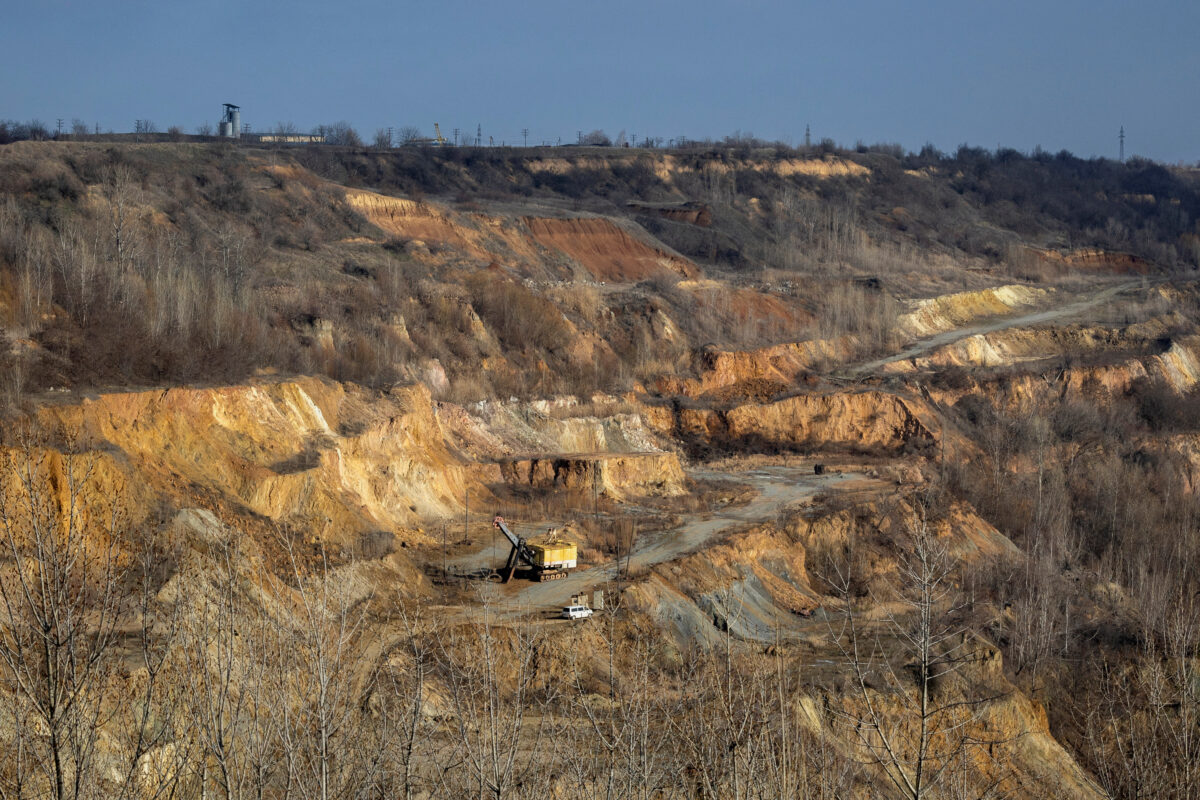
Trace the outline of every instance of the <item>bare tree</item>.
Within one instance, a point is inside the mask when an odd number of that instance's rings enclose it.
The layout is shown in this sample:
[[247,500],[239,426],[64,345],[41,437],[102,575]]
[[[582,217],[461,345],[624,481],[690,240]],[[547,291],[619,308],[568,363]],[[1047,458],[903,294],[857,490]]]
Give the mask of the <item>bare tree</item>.
[[244,718],[247,713],[248,698],[243,686],[245,666],[239,638],[238,609],[243,605],[236,565],[240,559],[235,532],[222,530],[209,547],[207,563],[202,574],[188,575],[198,586],[200,599],[184,629],[182,677],[188,692],[191,728],[199,747],[199,761],[196,770],[202,796],[207,796],[208,785],[214,782],[224,800],[233,800],[242,797],[249,775],[244,743]]
[[131,168],[122,164],[116,164],[107,169],[103,186],[104,196],[107,200],[112,238],[113,254],[118,274],[123,273],[132,254],[132,234],[131,229],[135,222],[135,211],[140,191],[140,186]]
[[[918,505],[916,522],[912,525],[897,564],[899,583],[898,611],[887,613],[885,624],[871,629],[854,609],[849,571],[838,573],[835,582],[846,603],[842,629],[834,631],[834,638],[853,676],[856,691],[839,712],[871,763],[878,767],[901,796],[915,800],[939,795],[951,779],[967,768],[971,753],[1000,743],[979,738],[977,724],[986,704],[998,697],[971,697],[969,687],[954,685],[964,679],[963,670],[976,660],[974,637],[962,619],[965,606],[955,588],[956,563],[945,544],[929,526],[923,509]],[[987,797],[1008,774],[979,776],[983,787],[975,797]]]
[[1180,594],[1164,622],[1162,636],[1146,630],[1143,651],[1130,658],[1102,663],[1093,681],[1100,686],[1099,696],[1086,704],[1085,751],[1104,790],[1115,797],[1130,798],[1151,797],[1178,800],[1195,796],[1200,774],[1200,683],[1197,679],[1195,661],[1200,654],[1200,605],[1192,595]]
[[144,533],[137,537],[134,566],[137,573],[136,638],[138,677],[127,687],[109,686],[111,697],[130,690],[133,702],[121,702],[109,723],[116,765],[123,764],[124,775],[114,796],[118,800],[133,798],[148,800],[171,796],[177,788],[190,757],[188,738],[180,723],[186,719],[184,692],[171,674],[171,657],[179,642],[182,604],[177,597],[162,601],[157,594],[163,564],[175,560],[169,542]]
[[514,796],[518,784],[531,794],[544,765],[542,753],[547,716],[531,713],[554,703],[550,687],[539,683],[535,662],[541,639],[529,625],[501,626],[495,621],[491,600],[485,596],[480,611],[467,627],[448,631],[439,642],[439,662],[453,711],[455,732],[462,768],[450,773],[447,788],[454,794],[501,799]]
[[101,503],[93,480],[95,461],[86,456],[54,452],[28,443],[0,454],[0,543],[4,557],[0,585],[0,660],[16,723],[16,770],[3,789],[6,796],[47,796],[60,800],[88,796],[99,788],[96,754],[105,712],[103,689],[115,665],[118,627],[124,611],[121,584],[123,570],[117,549],[125,538],[125,521],[116,502]]
[[345,120],[333,123],[320,125],[313,129],[313,134],[324,137],[326,143],[351,147],[362,147],[363,143],[361,138],[355,129]]
[[423,138],[422,132],[418,127],[409,125],[399,127],[397,134],[399,142],[404,145],[410,145],[415,143]]
[[398,640],[389,645],[372,681],[371,750],[378,754],[374,771],[379,775],[378,788],[381,794],[409,799],[427,791],[431,785],[428,766],[438,760],[435,751],[435,737],[426,718],[429,674],[434,662],[435,651],[433,627],[418,608],[410,612],[405,606],[406,599],[400,596],[397,601],[400,630]]
[[301,738],[291,740],[298,768],[297,789],[303,796],[324,799],[349,796],[376,777],[364,768],[379,765],[358,747],[364,732],[360,698],[370,695],[371,686],[364,684],[377,673],[356,668],[373,641],[368,635],[366,615],[370,596],[356,598],[337,579],[322,545],[309,566],[302,561],[295,539],[287,530],[280,537],[297,590],[295,625],[289,628],[293,690],[301,702],[296,711],[296,730]]
[[[601,674],[593,677],[594,662],[589,658],[580,659],[578,655],[591,655],[589,649],[573,648],[572,671],[573,692],[569,709],[577,716],[563,720],[563,727],[567,733],[576,731],[579,717],[586,721],[587,736],[572,738],[558,753],[558,760],[569,765],[581,785],[595,785],[595,795],[607,798],[649,798],[657,796],[675,777],[667,763],[668,742],[659,727],[667,725],[661,711],[663,705],[653,672],[652,639],[640,629],[633,631],[628,639],[622,639],[618,626],[619,606],[611,603],[593,622],[600,622],[598,633],[604,648],[597,654],[602,660]],[[606,703],[594,702],[596,693],[603,693]],[[556,731],[555,743],[562,735]]]
[[581,136],[579,143],[588,146],[602,146],[607,147],[612,145],[612,141],[603,130],[597,129]]

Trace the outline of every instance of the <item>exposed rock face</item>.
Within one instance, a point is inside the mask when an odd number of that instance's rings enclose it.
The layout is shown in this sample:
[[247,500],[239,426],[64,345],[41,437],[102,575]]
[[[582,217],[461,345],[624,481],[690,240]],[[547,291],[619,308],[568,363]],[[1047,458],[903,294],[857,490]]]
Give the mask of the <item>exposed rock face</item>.
[[672,453],[631,453],[615,454],[567,455],[542,458],[515,459],[501,463],[501,472],[506,482],[515,485],[526,485],[534,488],[596,491],[615,498],[631,495],[652,496],[679,496],[687,493],[687,481],[677,456]]
[[[677,434],[688,440],[719,446],[751,446],[775,449],[813,449],[824,448],[854,452],[897,451],[911,445],[932,444],[940,438],[936,413],[918,401],[879,391],[797,395],[769,403],[741,405],[726,411],[677,407],[670,421]],[[647,419],[662,425],[665,419],[660,415]]]
[[132,480],[146,483],[168,502],[199,494],[236,512],[238,508],[277,522],[293,520],[328,527],[333,536],[414,527],[420,519],[458,512],[466,483],[473,479],[467,464],[447,451],[428,391],[420,386],[401,388],[379,397],[369,397],[330,381],[308,378],[284,382],[258,382],[243,386],[102,395],[74,406],[45,407],[38,416],[45,427],[62,429],[119,450]]

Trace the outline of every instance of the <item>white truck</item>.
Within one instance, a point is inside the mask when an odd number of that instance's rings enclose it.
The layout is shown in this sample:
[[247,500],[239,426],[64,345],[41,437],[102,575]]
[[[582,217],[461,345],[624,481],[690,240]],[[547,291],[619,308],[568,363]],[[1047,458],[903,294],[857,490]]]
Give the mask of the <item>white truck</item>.
[[593,609],[583,605],[571,605],[563,607],[560,617],[567,619],[583,619],[592,616],[594,612]]

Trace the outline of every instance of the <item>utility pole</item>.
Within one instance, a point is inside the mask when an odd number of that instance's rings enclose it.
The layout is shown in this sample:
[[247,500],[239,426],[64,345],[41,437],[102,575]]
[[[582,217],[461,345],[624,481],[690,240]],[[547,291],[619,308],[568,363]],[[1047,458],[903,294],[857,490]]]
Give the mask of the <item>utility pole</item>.
[[140,135],[142,127],[142,119],[135,119],[135,143],[140,140]]
[[454,145],[457,146],[458,144],[459,131],[460,129],[456,127],[453,130]]
[[805,145],[806,149],[811,149],[811,133],[810,126],[806,123],[805,136]]
[[393,141],[393,126],[389,126],[387,129],[388,135],[388,147],[391,148]]
[[481,132],[481,124],[477,124],[477,132],[475,142],[475,146],[477,147],[481,146],[482,139]]
[[580,145],[582,144],[582,131],[580,130],[581,131],[577,131],[577,144]]
[[61,138],[62,131],[63,125],[63,118],[57,118],[56,134],[56,138]]
[[1125,133],[1122,124],[1119,134],[1119,159],[1122,164],[1125,160],[1124,152],[1125,138]]
[[527,142],[529,129],[527,127],[522,129],[522,133],[524,141],[524,146],[526,147],[528,146]]

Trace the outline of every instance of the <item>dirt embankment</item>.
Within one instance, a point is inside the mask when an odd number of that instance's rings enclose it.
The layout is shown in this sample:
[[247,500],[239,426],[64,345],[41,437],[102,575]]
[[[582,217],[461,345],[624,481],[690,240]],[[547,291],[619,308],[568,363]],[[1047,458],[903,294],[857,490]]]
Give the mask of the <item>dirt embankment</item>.
[[930,388],[930,394],[936,402],[951,405],[966,395],[977,394],[987,397],[997,404],[1011,408],[1029,407],[1050,401],[1076,400],[1091,403],[1104,396],[1123,396],[1129,394],[1138,381],[1148,381],[1165,386],[1180,394],[1190,391],[1200,382],[1200,337],[1188,337],[1180,340],[1171,340],[1164,351],[1155,354],[1120,357],[1111,362],[1049,367],[1013,375],[1002,373],[977,379],[966,379],[950,387]]
[[884,368],[885,372],[902,373],[942,369],[949,367],[996,367],[1063,356],[1082,357],[1102,353],[1134,353],[1148,349],[1166,332],[1166,326],[1159,319],[1145,323],[1119,328],[1113,328],[1082,324],[1028,328],[1014,328],[972,335],[931,351],[928,355],[887,364]]
[[526,217],[524,221],[535,241],[547,248],[559,251],[579,263],[597,280],[607,282],[636,282],[660,275],[672,274],[688,278],[699,275],[699,268],[683,257],[652,246],[636,238],[611,220],[602,218],[571,218],[567,219]]
[[713,221],[711,211],[708,205],[697,201],[691,201],[675,205],[665,205],[634,202],[627,203],[627,207],[638,213],[656,216],[676,222],[684,223],[701,227],[710,227]]
[[1048,290],[1019,285],[1007,285],[976,291],[965,292],[911,301],[912,307],[909,312],[901,316],[898,326],[903,333],[914,338],[924,337],[962,327],[980,319],[1008,314],[1021,309],[1027,309],[1049,300],[1051,294]]
[[800,376],[821,365],[847,357],[855,346],[855,338],[847,336],[836,339],[813,340],[785,343],[748,351],[733,351],[711,348],[697,352],[694,361],[697,378],[664,377],[655,382],[653,388],[660,395],[680,395],[688,397],[718,400],[741,397],[765,400],[790,388]]
[[588,401],[567,395],[536,401],[482,401],[461,406],[445,403],[438,403],[437,415],[443,429],[455,446],[481,460],[503,461],[518,458],[531,458],[546,454],[579,453],[631,454],[660,452],[671,448],[671,443],[646,424],[644,410],[619,397],[596,395]]
[[[894,596],[901,582],[894,543],[918,524],[919,516],[910,498],[896,497],[823,512],[816,507],[790,516],[786,524],[763,524],[731,535],[709,548],[653,567],[649,575],[623,591],[622,604],[645,618],[679,647],[722,648],[727,637],[773,647],[786,658],[799,657],[807,682],[797,700],[806,710],[806,725],[848,756],[863,758],[855,737],[830,719],[864,715],[863,695],[845,684],[848,667],[832,636],[845,630],[839,617],[844,601],[830,595],[829,579],[837,578],[827,558],[843,556],[852,540],[857,554],[855,580],[868,588],[869,596]],[[939,689],[939,702],[960,701],[974,709],[972,736],[1009,748],[999,760],[983,753],[969,766],[983,785],[1043,791],[1049,796],[1095,797],[1086,776],[1051,734],[1045,709],[1006,680],[1000,651],[982,636],[962,641],[963,664]],[[955,504],[931,531],[956,558],[968,563],[981,558],[1022,558],[1016,546],[964,504]],[[904,646],[890,638],[885,609],[871,608],[872,602],[859,609],[860,630],[903,668]],[[914,733],[904,723],[913,713],[903,696],[871,687],[870,700],[894,729],[897,740]]]
[[146,485],[159,502],[176,507],[205,506],[221,512],[228,522],[248,513],[280,523],[292,523],[338,540],[378,530],[397,531],[419,538],[420,520],[458,513],[466,484],[477,497],[486,494],[482,484],[497,479],[447,451],[428,391],[420,386],[399,388],[379,397],[326,380],[308,378],[282,382],[257,382],[241,386],[108,394],[74,405],[44,407],[37,416],[42,426],[119,452],[130,481]]
[[[650,579],[631,588],[627,593],[636,608],[655,617],[685,645],[689,642],[712,643],[719,633],[728,631],[738,638],[769,642],[780,635],[785,639],[802,639],[821,648],[831,645],[824,640],[829,631],[821,621],[808,619],[818,608],[839,609],[842,601],[832,597],[835,562],[849,552],[852,541],[860,552],[853,579],[879,596],[893,596],[901,580],[894,545],[921,527],[921,518],[911,497],[902,491],[847,508],[822,509],[819,505],[788,513],[786,523],[762,523],[730,535],[714,545],[671,562],[654,565]],[[1022,559],[1019,549],[966,503],[953,503],[944,517],[930,524],[930,532],[946,545],[949,555],[964,563],[997,558]]]
[[[768,159],[732,159],[719,162],[705,161],[698,164],[692,159],[657,153],[651,164],[657,177],[669,185],[674,183],[682,174],[690,178],[699,172],[729,172],[749,169],[782,177],[803,176],[819,179],[850,177],[869,177],[872,171],[867,167],[848,159],[829,154],[808,158]],[[639,154],[626,157],[592,158],[587,157],[530,159],[526,164],[530,171],[565,175],[578,171],[609,171],[616,165],[628,167],[643,159]]]
[[1154,265],[1142,258],[1133,254],[1095,249],[1078,249],[1068,251],[1029,249],[1037,259],[1049,264],[1080,270],[1130,275],[1146,275],[1154,272]]
[[646,414],[647,424],[670,427],[662,432],[672,434],[694,447],[726,449],[777,450],[797,449],[854,452],[897,452],[906,448],[930,446],[941,439],[937,413],[921,401],[881,391],[797,395],[772,402],[741,405],[727,410],[675,406],[670,413]]
[[[384,233],[409,241],[409,251],[426,262],[466,258],[479,262],[498,261],[526,276],[559,280],[572,277],[570,269],[564,269],[561,256],[578,263],[594,280],[613,283],[636,282],[660,275],[675,275],[691,279],[701,272],[691,261],[654,243],[643,231],[633,232],[612,219],[600,217],[562,218],[508,217],[458,211],[436,203],[393,197],[363,190],[346,190],[346,203]],[[546,259],[546,250],[561,257]]]
[[516,459],[501,462],[500,469],[504,480],[511,485],[545,489],[561,489],[581,491],[594,491],[617,500],[630,496],[680,496],[688,493],[688,480],[675,453],[627,453],[623,454],[585,454]]
[[[650,387],[659,395],[679,395],[722,402],[740,399],[767,400],[786,391],[807,373],[850,358],[860,344],[855,336],[844,336],[784,343],[753,350],[742,351],[708,348],[696,353],[694,360],[695,378],[663,377]],[[1046,290],[1017,285],[1010,285],[910,301],[911,309],[898,319],[896,329],[903,337],[917,338],[953,330],[984,318],[1001,316],[1045,302],[1051,295]],[[895,372],[905,367],[889,367]]]
[[569,272],[546,258],[519,219],[456,210],[438,203],[388,196],[364,190],[346,189],[345,194],[347,204],[386,235],[405,241],[408,252],[414,257],[427,263],[445,263],[465,260],[477,263],[501,262],[526,277],[559,280],[570,277]]

